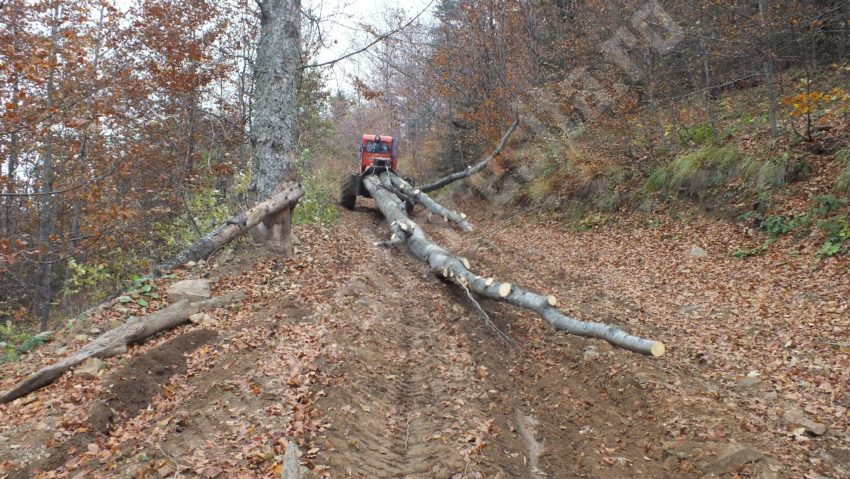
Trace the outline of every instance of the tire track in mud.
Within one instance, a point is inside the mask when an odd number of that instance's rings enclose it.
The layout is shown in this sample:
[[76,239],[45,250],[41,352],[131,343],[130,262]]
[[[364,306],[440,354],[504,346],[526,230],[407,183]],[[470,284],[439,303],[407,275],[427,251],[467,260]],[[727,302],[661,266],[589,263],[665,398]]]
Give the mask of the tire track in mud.
[[[341,382],[319,403],[333,427],[317,444],[322,449],[315,462],[329,466],[331,477],[395,477],[418,478],[499,477],[510,470],[509,477],[522,476],[522,455],[509,456],[499,464],[482,453],[485,448],[514,450],[518,445],[504,443],[496,431],[505,424],[496,417],[495,391],[487,378],[487,368],[476,364],[470,352],[466,334],[456,331],[457,319],[466,312],[454,303],[442,284],[398,250],[376,249],[368,268],[356,275],[337,292],[327,315],[336,318],[336,328],[331,334],[342,349]],[[353,241],[380,240],[385,228],[381,219],[355,211],[356,221],[364,222]]]

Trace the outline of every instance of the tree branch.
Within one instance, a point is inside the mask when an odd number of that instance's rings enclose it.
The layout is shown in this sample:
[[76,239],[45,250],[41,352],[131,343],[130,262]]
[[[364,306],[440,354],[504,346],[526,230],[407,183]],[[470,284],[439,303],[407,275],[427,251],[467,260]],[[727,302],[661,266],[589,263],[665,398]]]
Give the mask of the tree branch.
[[419,188],[424,193],[430,192],[443,187],[458,180],[469,177],[485,168],[491,161],[494,157],[501,153],[510,137],[519,125],[519,116],[517,113],[515,121],[501,139],[496,149],[487,157],[481,160],[476,164],[468,167],[464,170],[453,173],[436,181]]
[[362,48],[346,54],[333,60],[313,64],[303,65],[298,69],[316,68],[331,65],[339,62],[364,52],[368,50],[368,49],[413,24],[424,12],[428,10],[435,0],[431,0],[426,6],[406,23],[404,25],[380,35],[374,40]]

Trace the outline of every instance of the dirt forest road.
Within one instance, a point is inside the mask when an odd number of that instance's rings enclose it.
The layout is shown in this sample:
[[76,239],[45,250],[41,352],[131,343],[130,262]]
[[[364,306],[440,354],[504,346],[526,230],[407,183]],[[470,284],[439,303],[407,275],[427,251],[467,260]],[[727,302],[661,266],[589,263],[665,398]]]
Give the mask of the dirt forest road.
[[[823,436],[809,434],[776,418],[791,402],[760,410],[763,401],[782,402],[758,379],[731,384],[712,378],[687,354],[677,354],[676,340],[654,321],[652,299],[623,295],[605,285],[627,280],[628,269],[616,277],[596,277],[579,264],[551,262],[559,245],[530,240],[543,224],[515,225],[482,222],[477,233],[466,237],[419,211],[416,218],[442,244],[465,255],[483,272],[559,295],[564,310],[583,318],[616,322],[634,333],[667,341],[672,354],[653,360],[599,342],[556,333],[536,315],[498,302],[480,302],[492,325],[462,290],[443,283],[403,250],[372,246],[387,235],[380,214],[366,201],[332,228],[302,227],[298,255],[281,261],[249,247],[215,259],[209,267],[186,271],[186,275],[208,275],[215,283],[215,294],[243,288],[250,296],[241,306],[213,312],[213,323],[185,327],[135,349],[126,357],[107,360],[105,372],[92,376],[70,375],[48,388],[0,409],[0,470],[9,477],[119,477],[126,478],[207,477],[280,477],[282,452],[290,439],[298,443],[305,477],[360,478],[525,478],[850,477],[847,435],[832,428]],[[80,346],[71,340],[46,347],[41,362],[51,357]],[[2,387],[42,363],[22,362],[13,376],[4,376]]]

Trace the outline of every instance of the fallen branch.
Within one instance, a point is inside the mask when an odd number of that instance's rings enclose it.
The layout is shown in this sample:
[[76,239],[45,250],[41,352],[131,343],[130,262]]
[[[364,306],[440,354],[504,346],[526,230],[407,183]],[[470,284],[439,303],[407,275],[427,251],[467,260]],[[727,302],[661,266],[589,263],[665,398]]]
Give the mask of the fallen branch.
[[364,179],[364,184],[377,203],[379,208],[387,220],[394,226],[394,235],[403,235],[410,251],[442,276],[455,282],[481,296],[510,303],[537,312],[556,329],[566,331],[572,334],[605,340],[613,345],[646,355],[658,357],[664,354],[666,346],[661,342],[631,335],[614,325],[582,321],[563,314],[556,308],[557,302],[554,296],[543,296],[523,289],[513,284],[479,276],[471,272],[469,263],[466,259],[454,256],[430,240],[421,227],[410,219],[406,214],[403,201],[389,191],[380,187],[381,183],[392,183],[388,177],[392,173],[382,173],[379,177],[371,176]]
[[502,137],[496,149],[487,157],[481,160],[476,164],[468,167],[464,170],[458,171],[436,181],[421,187],[420,190],[425,193],[433,191],[443,187],[458,180],[469,177],[482,170],[503,150],[506,145],[508,140],[519,125],[519,116],[517,115],[516,119],[508,130]]
[[164,309],[143,317],[131,317],[126,323],[99,336],[70,356],[37,371],[0,396],[0,403],[7,403],[52,383],[66,372],[92,357],[107,358],[125,353],[130,345],[139,343],[160,332],[172,329],[187,322],[192,314],[226,305],[245,298],[245,293],[238,291],[226,295],[192,303],[187,300],[182,300]]
[[290,183],[283,186],[281,191],[251,208],[232,217],[225,223],[219,226],[172,258],[162,263],[156,269],[153,275],[159,275],[189,261],[196,261],[207,257],[226,244],[261,223],[268,217],[288,207],[299,200],[304,194],[303,187],[297,183]]
[[392,185],[399,190],[401,194],[412,199],[426,207],[427,209],[441,217],[446,221],[450,221],[455,223],[465,232],[469,232],[473,231],[473,227],[468,222],[465,214],[456,212],[448,209],[437,202],[421,190],[415,189],[399,176],[395,175],[388,175]]

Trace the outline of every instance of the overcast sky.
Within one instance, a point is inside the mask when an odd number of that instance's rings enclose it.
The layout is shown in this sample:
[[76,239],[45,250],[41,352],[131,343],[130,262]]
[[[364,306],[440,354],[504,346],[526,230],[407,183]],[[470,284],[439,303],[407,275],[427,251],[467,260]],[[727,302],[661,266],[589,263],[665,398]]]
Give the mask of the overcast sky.
[[[371,24],[383,32],[390,28],[384,22],[384,12],[389,8],[393,9],[402,8],[406,14],[405,18],[410,19],[431,3],[427,11],[420,17],[420,21],[430,20],[436,0],[333,0],[329,1],[315,0],[303,0],[303,5],[317,11],[321,16],[330,18],[323,26],[325,42],[333,46],[320,54],[318,61],[323,62],[332,60],[359,49],[374,40],[374,36],[365,33],[357,25],[364,23]],[[327,86],[332,90],[341,89],[345,91],[351,91],[351,77],[359,73],[359,61],[365,60],[366,53],[362,53],[339,63],[331,69]]]

